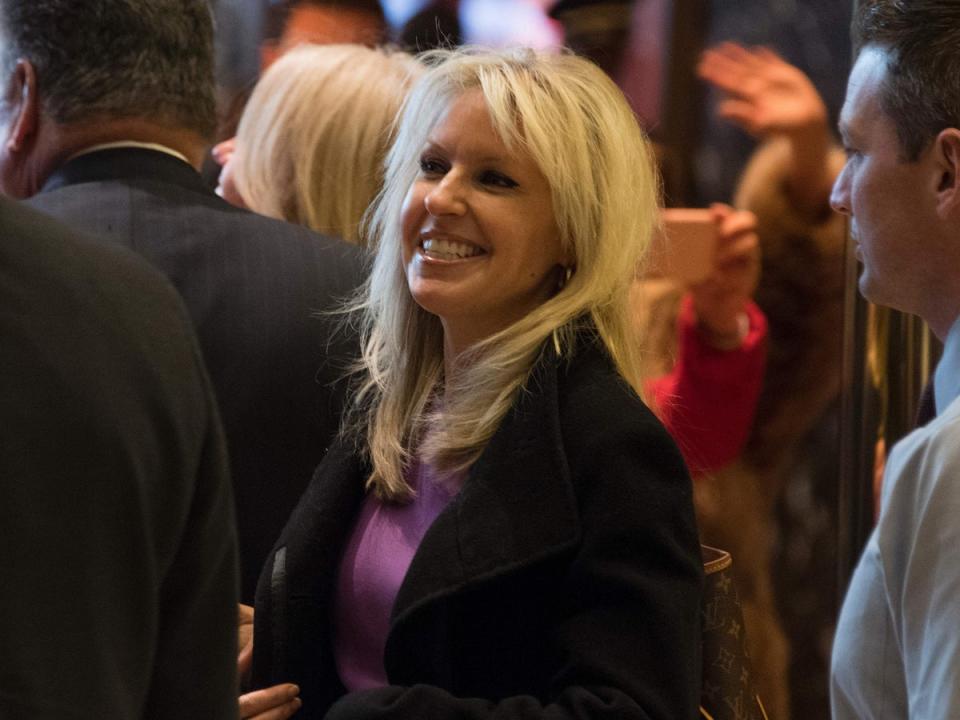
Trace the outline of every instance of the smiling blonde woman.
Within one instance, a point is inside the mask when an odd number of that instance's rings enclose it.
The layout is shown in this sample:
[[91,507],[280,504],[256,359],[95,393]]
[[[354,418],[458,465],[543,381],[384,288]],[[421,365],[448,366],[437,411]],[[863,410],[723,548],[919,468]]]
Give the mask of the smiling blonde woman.
[[364,370],[352,424],[328,454],[264,569],[257,597],[253,685],[248,714],[282,706],[299,687],[302,716],[321,718],[694,718],[699,696],[700,585],[703,578],[688,476],[678,449],[640,397],[629,289],[656,222],[658,186],[650,149],[622,95],[598,68],[578,57],[521,50],[438,52],[426,57],[430,69],[411,90],[388,160],[384,189],[370,213],[370,233],[377,241],[373,273],[357,306],[364,318]]

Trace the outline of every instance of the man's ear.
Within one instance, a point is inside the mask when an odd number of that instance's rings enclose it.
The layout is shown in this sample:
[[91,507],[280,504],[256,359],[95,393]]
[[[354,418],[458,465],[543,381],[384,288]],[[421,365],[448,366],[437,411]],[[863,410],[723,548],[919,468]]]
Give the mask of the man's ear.
[[947,128],[939,133],[934,142],[934,150],[939,176],[936,205],[938,214],[944,219],[951,216],[960,218],[960,129],[954,128]]
[[9,80],[7,101],[10,120],[8,134],[4,141],[6,152],[11,154],[20,153],[28,149],[35,140],[39,121],[39,101],[36,75],[33,65],[27,60],[21,59],[17,62]]

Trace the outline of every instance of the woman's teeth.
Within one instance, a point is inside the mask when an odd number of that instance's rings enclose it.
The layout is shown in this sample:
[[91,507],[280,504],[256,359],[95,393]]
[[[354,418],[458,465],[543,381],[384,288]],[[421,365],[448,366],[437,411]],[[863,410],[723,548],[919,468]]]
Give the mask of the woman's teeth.
[[443,239],[424,239],[422,242],[422,248],[424,252],[428,257],[445,260],[463,259],[482,254],[483,251],[476,245]]

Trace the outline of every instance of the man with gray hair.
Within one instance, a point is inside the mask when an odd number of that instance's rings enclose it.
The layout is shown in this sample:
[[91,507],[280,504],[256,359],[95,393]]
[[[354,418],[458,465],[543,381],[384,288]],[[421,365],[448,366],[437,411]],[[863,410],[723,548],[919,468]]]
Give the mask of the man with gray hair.
[[886,465],[880,517],[851,581],[838,624],[834,646],[831,691],[835,718],[960,718],[960,566],[955,555],[960,544],[960,96],[960,3],[956,0],[863,0],[854,17],[854,35],[859,54],[851,73],[839,127],[849,158],[833,189],[832,206],[850,217],[851,233],[864,268],[858,286],[868,300],[920,316],[946,345],[933,381],[937,416],[893,447]]
[[0,0],[0,46],[2,53],[0,120],[0,190],[77,227],[135,250],[164,272],[179,290],[195,324],[224,422],[235,490],[241,562],[241,599],[251,602],[261,564],[338,427],[344,397],[343,374],[354,352],[355,338],[333,333],[330,317],[319,318],[360,282],[357,250],[343,242],[316,235],[303,228],[233,208],[205,188],[197,171],[215,124],[211,12],[206,0]]

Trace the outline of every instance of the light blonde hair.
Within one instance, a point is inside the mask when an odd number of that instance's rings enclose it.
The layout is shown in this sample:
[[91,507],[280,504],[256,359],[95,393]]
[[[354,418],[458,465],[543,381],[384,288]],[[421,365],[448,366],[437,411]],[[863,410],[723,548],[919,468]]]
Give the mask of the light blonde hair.
[[319,232],[336,235],[352,242],[360,242],[359,225],[363,214],[381,186],[383,159],[390,144],[392,127],[412,79],[424,70],[411,55],[355,45],[304,45],[289,52],[272,65],[256,85],[238,126],[234,165],[234,182],[246,205],[255,212],[307,226]]
[[[364,381],[354,401],[373,469],[367,486],[384,499],[402,500],[412,493],[403,476],[414,452],[446,472],[466,469],[476,460],[512,405],[546,341],[551,340],[564,355],[571,351],[576,331],[592,326],[624,378],[639,392],[639,349],[628,301],[630,287],[658,219],[659,184],[650,146],[620,91],[597,66],[571,54],[548,54],[528,49],[498,50],[468,49],[435,51],[422,58],[432,67],[415,85],[407,99],[394,144],[388,155],[384,187],[368,215],[370,235],[379,242],[372,272],[356,307],[362,311]],[[401,261],[401,205],[419,170],[419,158],[428,137],[452,102],[473,88],[482,91],[495,129],[509,149],[529,154],[548,181],[563,251],[575,259],[572,277],[554,296],[513,325],[471,347],[459,357],[456,376],[446,380],[442,410],[432,407],[432,399],[443,379],[443,332],[439,319],[420,308],[409,293]]]

